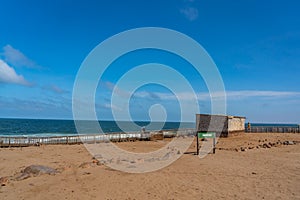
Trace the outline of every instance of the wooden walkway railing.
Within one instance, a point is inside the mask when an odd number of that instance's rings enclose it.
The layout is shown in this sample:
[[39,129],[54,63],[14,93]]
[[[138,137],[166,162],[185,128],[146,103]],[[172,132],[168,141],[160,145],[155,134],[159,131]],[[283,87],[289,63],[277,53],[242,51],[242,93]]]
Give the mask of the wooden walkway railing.
[[[128,141],[143,140],[150,140],[151,136],[159,133],[157,130],[152,132],[144,132],[122,133],[96,134],[84,135],[57,136],[49,137],[8,137],[10,136],[4,137],[0,137],[0,147],[19,147],[34,146],[54,144],[73,144],[90,143],[109,142],[107,141],[118,142]],[[166,137],[172,137],[184,135],[194,135],[195,133],[194,129],[183,129],[181,130],[166,130],[161,133]]]

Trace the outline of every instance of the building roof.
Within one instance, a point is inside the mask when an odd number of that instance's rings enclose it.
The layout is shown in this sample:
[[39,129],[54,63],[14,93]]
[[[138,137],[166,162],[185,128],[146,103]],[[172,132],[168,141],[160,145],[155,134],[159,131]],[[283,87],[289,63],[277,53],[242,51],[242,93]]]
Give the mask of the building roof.
[[246,119],[246,117],[240,116],[225,115],[221,114],[195,114],[198,115],[213,116],[221,116],[231,118],[242,118]]

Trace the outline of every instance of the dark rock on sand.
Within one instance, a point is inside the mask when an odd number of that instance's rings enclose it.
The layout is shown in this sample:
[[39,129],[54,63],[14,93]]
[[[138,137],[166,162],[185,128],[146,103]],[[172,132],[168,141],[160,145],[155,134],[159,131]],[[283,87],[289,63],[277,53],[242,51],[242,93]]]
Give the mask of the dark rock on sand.
[[35,176],[41,175],[44,174],[54,175],[60,172],[57,171],[57,170],[47,166],[39,165],[32,165],[25,168],[25,169],[21,171],[21,173],[25,173],[34,175]]
[[271,148],[271,147],[268,143],[264,143],[263,146],[263,148]]
[[241,151],[247,151],[247,148],[245,147],[241,147]]
[[29,174],[24,173],[20,173],[16,175],[13,179],[18,181],[27,179],[28,178],[32,176]]
[[60,172],[50,167],[39,165],[32,165],[25,168],[25,169],[20,172],[22,173],[17,174],[14,179],[17,180],[23,180],[33,176],[33,177],[45,174],[52,175],[58,174]]
[[286,145],[293,145],[296,144],[292,141],[284,141],[283,144]]

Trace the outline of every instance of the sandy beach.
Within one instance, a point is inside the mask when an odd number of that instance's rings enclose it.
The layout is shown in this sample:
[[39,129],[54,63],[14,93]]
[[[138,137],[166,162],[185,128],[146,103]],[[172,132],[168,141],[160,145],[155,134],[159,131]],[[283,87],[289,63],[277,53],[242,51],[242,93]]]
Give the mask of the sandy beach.
[[[96,199],[300,199],[300,134],[260,133],[252,133],[226,138],[219,138],[217,146],[216,154],[208,154],[203,160],[193,154],[196,150],[194,141],[186,153],[171,165],[155,172],[136,174],[132,174],[114,170],[104,165],[97,164],[83,145],[52,145],[36,147],[14,148],[0,148],[0,175],[4,184],[0,188],[0,199]],[[155,150],[167,144],[169,140],[159,141],[141,141],[117,143],[120,148],[135,152],[145,152]],[[19,180],[15,178],[20,172],[30,165],[41,165],[53,168],[60,173],[53,175],[44,174],[37,176],[31,176]],[[289,145],[281,144],[286,141],[295,141],[295,144]]]

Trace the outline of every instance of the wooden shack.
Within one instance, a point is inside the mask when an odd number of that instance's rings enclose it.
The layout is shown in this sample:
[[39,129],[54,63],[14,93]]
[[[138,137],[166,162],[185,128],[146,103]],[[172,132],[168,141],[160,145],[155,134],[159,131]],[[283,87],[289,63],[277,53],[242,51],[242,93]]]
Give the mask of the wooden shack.
[[200,114],[196,114],[196,131],[199,132],[216,132],[217,137],[227,137],[231,135],[235,135],[240,134],[245,132],[245,117],[236,116],[218,115]]

